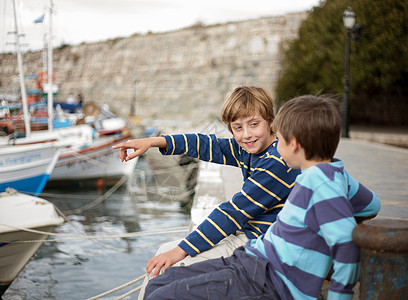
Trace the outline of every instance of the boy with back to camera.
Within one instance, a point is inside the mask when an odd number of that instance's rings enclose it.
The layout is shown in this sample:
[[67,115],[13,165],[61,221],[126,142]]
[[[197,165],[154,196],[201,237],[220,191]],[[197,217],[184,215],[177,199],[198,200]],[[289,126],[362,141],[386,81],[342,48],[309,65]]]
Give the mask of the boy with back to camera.
[[350,176],[344,168],[341,160],[333,158],[340,138],[341,120],[336,103],[331,99],[308,95],[293,99],[282,106],[273,123],[273,127],[278,139],[278,151],[289,166],[293,168],[300,168],[302,173],[297,177],[295,185],[277,219],[262,237],[251,240],[243,247],[238,248],[231,257],[210,260],[182,268],[171,268],[162,275],[151,280],[146,289],[146,299],[317,299],[324,281],[332,267],[331,283],[328,294],[328,299],[352,299],[354,286],[359,276],[359,247],[352,242],[352,232],[356,225],[356,219],[376,215],[380,208],[380,201],[377,195],[366,188]]
[[[206,161],[233,166],[241,168],[244,180],[241,191],[237,193],[229,200],[219,205],[199,226],[180,242],[165,244],[158,252],[165,252],[157,255],[148,262],[146,270],[148,274],[158,275],[160,270],[164,270],[174,264],[185,265],[204,260],[224,256],[230,256],[236,248],[245,244],[249,238],[255,238],[265,233],[267,229],[275,220],[294,184],[295,178],[301,172],[289,168],[279,155],[277,151],[275,137],[271,127],[274,116],[272,98],[266,90],[259,87],[241,86],[232,90],[227,97],[222,108],[222,119],[228,126],[234,138],[219,138],[214,135],[192,134],[169,135],[145,139],[138,139],[119,144],[113,147],[120,150],[121,161],[126,161],[142,154],[152,147],[159,147],[163,155],[176,155],[183,154]],[[127,155],[127,149],[134,149],[133,153]],[[142,289],[139,299],[144,295]],[[169,251],[161,250],[170,247]]]

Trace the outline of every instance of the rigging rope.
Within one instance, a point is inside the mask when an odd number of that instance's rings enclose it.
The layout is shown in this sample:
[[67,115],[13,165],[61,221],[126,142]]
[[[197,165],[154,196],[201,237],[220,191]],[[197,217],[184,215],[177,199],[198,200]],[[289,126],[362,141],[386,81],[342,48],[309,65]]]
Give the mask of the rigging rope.
[[[88,236],[88,233],[82,228],[75,225],[55,204],[53,204],[55,209],[64,219],[64,220],[68,223],[75,229],[79,232],[87,236]],[[103,248],[110,249],[117,249],[118,247],[114,245],[109,244],[105,242],[106,243],[101,243],[97,240],[93,240],[91,241]]]
[[[129,282],[110,290],[93,297],[86,299],[89,300],[94,300],[105,296],[122,289],[143,279],[146,277],[146,274],[143,275]],[[130,293],[130,294],[129,295],[135,292],[141,288],[141,286],[137,288],[131,293],[131,291],[121,296],[119,297],[126,297],[128,293]],[[118,299],[124,299],[122,298],[115,298]]]
[[[13,226],[0,223],[0,226],[4,226],[24,231],[50,236],[65,237],[62,239],[34,240],[11,241],[6,243],[22,244],[44,242],[61,242],[75,240],[95,240],[100,239],[123,238],[157,235],[187,232],[190,230],[189,226],[177,227],[167,231],[159,230],[154,230],[146,232],[137,232],[118,234],[106,235],[90,236],[84,231],[80,229],[86,236],[77,236],[65,234],[41,231],[32,229]],[[65,214],[74,213],[79,213],[98,205],[111,195],[129,178],[125,175],[111,188],[104,194],[99,197],[94,201],[84,206],[68,211],[62,212],[54,205],[55,208],[60,215],[75,228],[78,229],[66,216]],[[125,288],[144,279],[147,275],[145,274],[125,284],[88,299],[86,300],[95,300]],[[185,197],[194,193],[194,189],[178,195],[172,195],[174,192],[174,186],[170,195],[162,192],[159,191],[155,192],[159,195],[171,198],[172,201],[176,197],[178,198]],[[120,300],[140,290],[143,286],[139,286],[114,299]],[[179,192],[183,191],[181,188]]]
[[72,157],[73,156],[77,158],[81,161],[85,161],[95,165],[106,169],[108,167],[108,163],[101,162],[94,158],[78,153],[72,153]]
[[115,300],[119,300],[123,299],[128,296],[134,293],[142,288],[142,285],[141,285],[136,288],[124,294],[123,295],[116,298],[115,299]]
[[[162,197],[167,198],[172,201],[185,198],[191,195],[195,192],[194,189],[192,189],[185,191],[185,187],[170,186],[168,192],[158,189],[158,187],[145,187],[146,192],[157,195]],[[103,201],[117,190],[121,186],[125,183],[127,178],[130,176],[124,175],[119,181],[104,194],[100,196],[93,202],[82,207],[67,211],[64,211],[64,213],[69,214],[76,213],[80,213],[97,205]],[[167,173],[171,174],[171,173],[178,168],[174,167],[159,171],[152,171],[152,175],[157,175]],[[42,193],[41,196],[58,198],[67,197],[67,194],[46,193]],[[93,196],[85,195],[69,195],[70,198],[87,199],[93,198]],[[195,180],[186,180],[185,182],[188,186],[191,183],[195,182]],[[132,191],[129,193],[132,194]]]
[[26,243],[49,242],[60,242],[74,240],[79,240],[90,239],[88,240],[97,239],[124,238],[135,237],[147,236],[163,234],[168,233],[177,233],[188,232],[189,230],[188,226],[176,227],[168,231],[164,231],[161,229],[144,232],[135,232],[118,234],[106,235],[88,236],[90,235],[84,236],[77,236],[66,234],[56,233],[41,231],[36,230],[27,228],[23,228],[9,225],[0,223],[0,226],[4,226],[23,231],[30,232],[38,234],[55,236],[66,237],[63,239],[37,240],[29,240],[9,241],[10,242],[2,241],[0,242],[4,243],[22,244]]
[[73,210],[63,212],[66,214],[75,213],[80,213],[93,207],[99,204],[111,195],[125,182],[128,177],[129,176],[125,175],[117,182],[116,182],[114,186],[109,189],[106,193],[99,197],[94,201],[88,204],[81,207],[77,208]]

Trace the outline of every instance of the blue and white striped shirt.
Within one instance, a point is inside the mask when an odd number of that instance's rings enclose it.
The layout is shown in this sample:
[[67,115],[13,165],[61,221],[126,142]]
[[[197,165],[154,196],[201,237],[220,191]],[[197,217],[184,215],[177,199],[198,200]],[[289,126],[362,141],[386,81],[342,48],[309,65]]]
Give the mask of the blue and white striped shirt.
[[276,220],[276,216],[281,210],[288,195],[293,187],[296,177],[301,171],[288,168],[278,153],[276,148],[277,142],[273,142],[267,149],[257,154],[251,154],[247,152],[232,138],[218,138],[214,135],[194,134],[165,135],[167,145],[166,149],[160,149],[162,154],[169,155],[183,154],[195,158],[214,163],[229,165],[241,168],[244,181],[241,191],[237,193],[228,201],[221,204],[192,232],[178,245],[192,257],[211,248],[224,238],[238,230],[244,232],[248,238],[256,238],[265,233],[269,226]]
[[[367,189],[349,175],[343,167],[343,161],[335,160],[331,163],[324,163],[313,166],[303,171],[296,179],[296,183],[276,221],[268,230],[265,235],[255,240],[249,241],[245,247],[247,253],[257,256],[266,258],[272,266],[272,276],[278,291],[290,290],[291,296],[284,293],[280,296],[284,299],[316,299],[320,292],[321,287],[333,264],[334,272],[331,277],[331,285],[329,289],[328,299],[352,299],[353,293],[352,289],[358,279],[359,273],[359,248],[352,242],[352,232],[356,225],[355,216],[368,216],[378,214],[380,207],[380,200],[377,195]],[[276,274],[281,279],[276,281]]]

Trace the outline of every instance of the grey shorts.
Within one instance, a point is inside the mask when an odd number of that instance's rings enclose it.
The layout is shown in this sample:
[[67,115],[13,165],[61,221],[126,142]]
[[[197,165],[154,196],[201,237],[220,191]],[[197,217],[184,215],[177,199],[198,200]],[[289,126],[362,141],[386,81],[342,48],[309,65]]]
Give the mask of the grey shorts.
[[231,257],[213,259],[183,267],[172,267],[166,270],[164,274],[150,280],[146,288],[145,299],[151,300],[170,299],[184,300],[201,299],[215,300],[220,299],[224,300],[229,299],[280,299],[279,295],[276,290],[270,278],[269,264],[267,260],[249,255],[240,246]]

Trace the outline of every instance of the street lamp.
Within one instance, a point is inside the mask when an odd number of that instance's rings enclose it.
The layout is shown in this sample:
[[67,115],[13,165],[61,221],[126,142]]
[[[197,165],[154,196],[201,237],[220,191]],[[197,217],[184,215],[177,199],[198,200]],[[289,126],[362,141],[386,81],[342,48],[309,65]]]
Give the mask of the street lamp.
[[349,137],[349,118],[350,114],[349,99],[349,68],[350,50],[351,32],[353,27],[355,23],[355,14],[349,6],[343,13],[343,22],[346,29],[346,36],[345,59],[345,69],[344,92],[343,98],[342,117],[342,137]]

